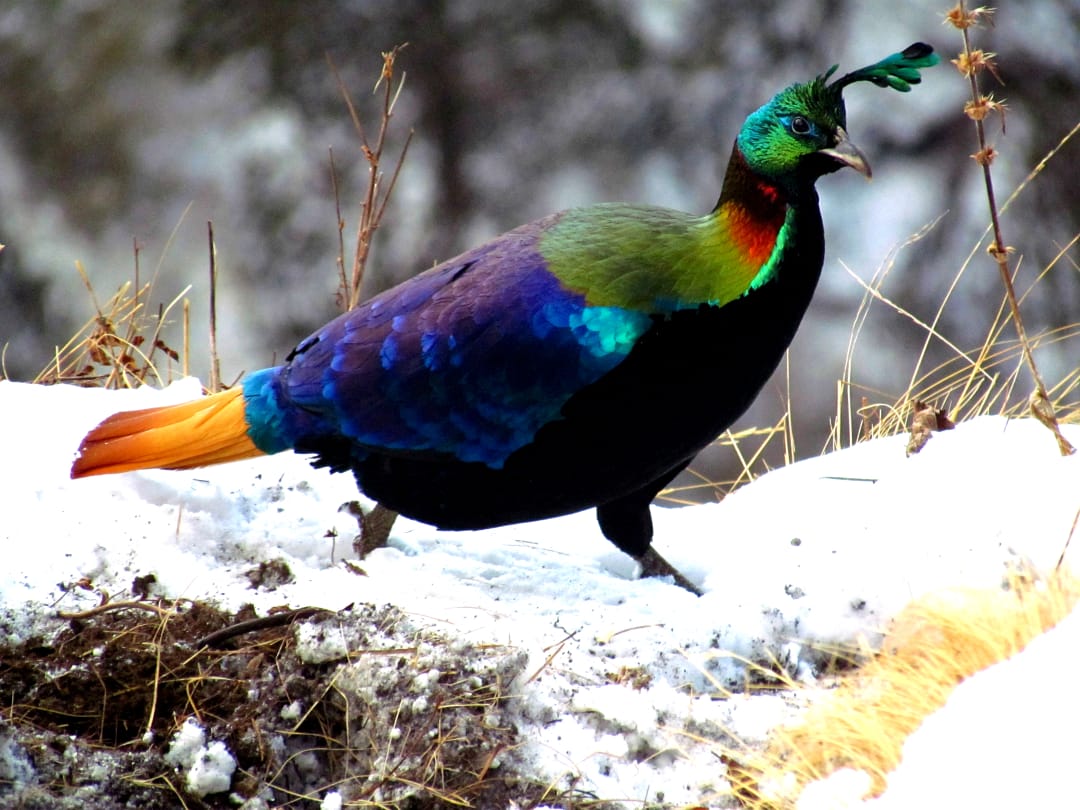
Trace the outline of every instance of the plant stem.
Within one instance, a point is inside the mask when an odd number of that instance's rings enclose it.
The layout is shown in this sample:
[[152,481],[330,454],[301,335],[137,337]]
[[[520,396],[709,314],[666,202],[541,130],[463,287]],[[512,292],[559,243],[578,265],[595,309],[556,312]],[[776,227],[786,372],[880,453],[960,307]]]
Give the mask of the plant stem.
[[216,253],[212,221],[208,221],[209,268],[210,278],[209,301],[209,334],[210,366],[208,386],[210,393],[221,391],[221,379],[220,360],[217,348],[216,313],[216,292],[217,276]]
[[1021,315],[1008,259],[1009,250],[1003,238],[990,167],[996,152],[986,141],[984,119],[988,109],[1002,109],[989,96],[985,97],[979,91],[977,75],[979,67],[990,67],[989,56],[972,50],[968,29],[978,19],[981,9],[969,14],[965,10],[963,0],[959,0],[955,17],[949,16],[961,33],[964,49],[961,72],[967,76],[971,90],[972,106],[969,115],[975,125],[979,149],[974,157],[982,169],[992,224],[993,242],[989,250],[999,269],[1021,348],[1023,359],[1033,379],[1035,388],[1030,397],[1029,408],[1033,416],[1053,432],[1062,455],[1072,454],[1076,450],[1061,433],[1054,410],[1044,383],[1036,365]]

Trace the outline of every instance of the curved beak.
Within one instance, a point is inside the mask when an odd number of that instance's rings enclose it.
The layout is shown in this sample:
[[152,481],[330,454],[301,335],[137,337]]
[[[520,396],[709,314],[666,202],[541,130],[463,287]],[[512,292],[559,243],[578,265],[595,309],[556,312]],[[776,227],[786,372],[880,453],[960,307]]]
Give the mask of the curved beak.
[[848,138],[847,134],[842,127],[837,127],[837,141],[834,146],[818,150],[819,154],[829,156],[841,164],[852,168],[869,179],[872,177],[872,171],[866,156]]

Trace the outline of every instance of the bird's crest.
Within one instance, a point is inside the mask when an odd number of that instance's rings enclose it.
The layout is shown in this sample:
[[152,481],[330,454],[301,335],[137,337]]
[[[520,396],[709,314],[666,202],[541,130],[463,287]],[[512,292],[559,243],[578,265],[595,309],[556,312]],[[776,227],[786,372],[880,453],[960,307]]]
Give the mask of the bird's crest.
[[847,126],[843,89],[852,84],[864,81],[908,93],[912,86],[921,82],[920,69],[934,66],[939,60],[930,45],[918,41],[899,52],[828,82],[837,69],[835,65],[806,83],[793,84],[776,95],[771,101],[749,116],[740,133],[738,145],[754,170],[777,180],[793,169],[800,157],[821,147],[784,137],[782,128],[778,128],[778,123],[795,115],[808,115],[825,131]]
[[[876,63],[846,74],[825,87],[839,99],[843,88],[851,84],[862,81],[868,81],[880,87],[888,87],[901,92],[909,92],[912,86],[921,82],[920,68],[927,68],[937,64],[939,59],[931,46],[917,41],[900,52],[892,54]],[[817,79],[823,83],[837,70],[838,65],[834,65]]]

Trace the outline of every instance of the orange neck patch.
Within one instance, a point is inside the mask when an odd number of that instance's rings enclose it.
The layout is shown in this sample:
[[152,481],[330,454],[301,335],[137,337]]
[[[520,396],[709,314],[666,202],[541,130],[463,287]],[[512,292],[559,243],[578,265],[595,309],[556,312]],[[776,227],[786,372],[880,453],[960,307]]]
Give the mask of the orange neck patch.
[[740,257],[755,267],[763,266],[772,255],[780,230],[784,223],[786,214],[786,206],[776,194],[767,210],[763,210],[764,206],[747,206],[737,200],[727,200],[721,208],[721,217],[727,223],[728,234]]

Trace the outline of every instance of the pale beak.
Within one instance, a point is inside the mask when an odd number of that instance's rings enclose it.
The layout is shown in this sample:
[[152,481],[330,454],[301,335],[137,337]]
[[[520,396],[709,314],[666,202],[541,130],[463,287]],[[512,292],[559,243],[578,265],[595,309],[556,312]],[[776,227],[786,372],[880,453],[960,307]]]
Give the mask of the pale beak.
[[848,138],[847,134],[842,127],[837,127],[837,142],[834,146],[818,150],[818,154],[827,155],[842,164],[854,169],[868,179],[872,178],[872,171],[866,156]]

